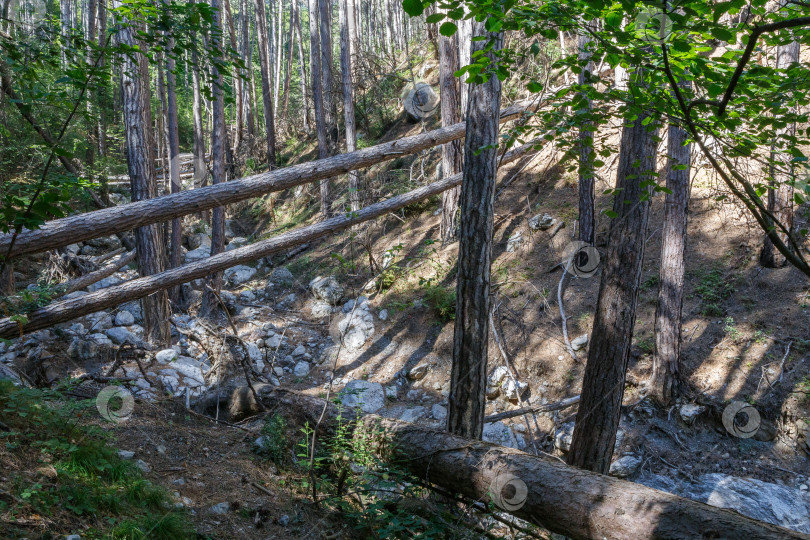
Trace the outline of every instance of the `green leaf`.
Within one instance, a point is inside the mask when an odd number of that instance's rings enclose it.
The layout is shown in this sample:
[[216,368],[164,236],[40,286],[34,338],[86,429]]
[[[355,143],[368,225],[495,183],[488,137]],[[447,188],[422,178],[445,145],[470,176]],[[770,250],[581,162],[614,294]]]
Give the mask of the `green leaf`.
[[436,13],[428,16],[425,21],[428,24],[432,24],[437,23],[442,20],[446,17],[446,13]]
[[456,24],[448,21],[442,24],[439,29],[439,33],[443,36],[449,37],[455,34],[457,30]]
[[543,87],[540,83],[533,81],[532,81],[527,84],[527,88],[530,92],[535,93],[542,91]]
[[424,11],[424,7],[421,0],[403,0],[402,5],[403,8],[406,13],[411,16],[414,17],[421,15]]
[[605,213],[606,216],[612,219],[618,217],[618,213],[612,210],[606,210]]
[[725,28],[718,27],[711,29],[711,35],[715,38],[721,41],[729,43],[733,42],[734,38],[734,34],[730,31]]

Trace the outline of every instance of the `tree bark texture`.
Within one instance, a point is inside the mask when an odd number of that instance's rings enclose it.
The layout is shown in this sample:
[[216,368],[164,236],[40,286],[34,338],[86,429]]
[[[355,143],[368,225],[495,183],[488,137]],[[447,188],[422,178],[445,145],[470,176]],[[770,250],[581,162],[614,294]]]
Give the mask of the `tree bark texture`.
[[[157,193],[154,148],[152,140],[148,66],[146,57],[140,52],[124,58],[122,69],[122,98],[125,140],[128,171],[130,178],[132,200],[136,202],[155,198]],[[141,277],[154,275],[163,271],[164,252],[157,225],[147,224],[135,228],[135,234],[138,272]],[[170,341],[168,296],[164,289],[142,299],[145,335],[151,341],[160,345],[167,345]],[[119,42],[132,47],[136,46],[135,29],[131,26],[125,26],[118,33]]]
[[[342,0],[340,4],[341,26],[340,36],[341,40],[341,63],[346,141],[346,152],[355,152],[357,144],[352,76],[352,65],[353,45],[351,37],[354,33],[354,0]],[[353,213],[360,209],[359,191],[359,172],[355,170],[348,173],[350,209]]]
[[[500,80],[492,74],[485,83],[471,85],[467,120],[461,200],[461,219],[457,282],[456,316],[449,400],[448,432],[479,440],[482,435],[485,404],[486,370],[489,328],[491,247],[493,227],[494,191],[497,167],[498,119],[492,112],[500,110],[501,90]],[[487,54],[491,59],[502,44],[502,34],[486,33],[487,40],[473,42],[474,52],[485,48],[490,40],[494,42],[493,50]]]
[[276,164],[275,143],[275,132],[274,115],[270,79],[270,65],[268,35],[266,14],[264,0],[255,0],[256,19],[261,77],[262,94],[264,119],[265,123],[265,133],[267,148],[267,159],[268,165],[272,170]]
[[[594,182],[595,184],[594,165],[593,131],[591,123],[586,121],[579,131],[578,137],[579,147],[579,239],[589,245],[593,245],[595,238]],[[584,32],[577,37],[580,61],[587,61],[586,65],[578,75],[578,84],[582,86],[586,85],[591,73],[594,68],[593,63],[590,59],[591,54],[590,49],[591,41],[589,33]],[[586,91],[583,92],[587,105],[586,115],[591,115],[591,102]]]
[[[327,131],[322,69],[322,56],[320,52],[321,44],[319,22],[319,0],[309,0],[310,56],[311,67],[310,71],[318,146],[318,156],[320,160],[329,156]],[[325,178],[320,181],[320,193],[321,213],[324,218],[328,218],[331,214],[330,178]]]
[[[440,35],[438,38],[440,93],[441,91],[441,119],[443,127],[452,125],[460,121],[460,101],[459,82],[454,73],[459,70],[458,51],[458,37],[456,33],[451,37]],[[447,243],[453,241],[456,237],[458,222],[458,212],[460,189],[453,189],[442,194],[442,209],[440,231],[442,242]],[[442,145],[441,165],[442,169],[442,176],[450,176],[461,171],[463,163],[463,157],[461,141],[457,140]]]
[[617,216],[611,220],[607,250],[605,256],[587,363],[585,369],[580,403],[568,463],[575,466],[604,474],[608,472],[618,426],[633,332],[649,210],[651,187],[641,185],[655,179],[657,127],[641,125],[647,114],[639,114],[635,121],[623,127],[613,209]]
[[[793,188],[792,183],[795,174],[791,160],[792,156],[786,153],[778,154],[774,152],[771,156],[772,163],[769,171],[774,183],[768,191],[767,207],[774,217],[788,229],[792,231],[794,214]],[[787,264],[787,259],[776,248],[771,240],[766,235],[760,257],[760,265],[771,268],[781,268]],[[788,44],[777,47],[777,69],[785,69],[795,62],[799,61],[800,44],[797,40]],[[780,131],[780,135],[794,135],[796,125],[791,125]],[[782,232],[778,232],[780,239],[787,244],[787,235]]]
[[[649,387],[652,397],[664,405],[669,405],[679,393],[681,321],[684,291],[685,261],[689,191],[689,182],[691,159],[691,144],[683,144],[688,140],[686,131],[675,125],[669,125],[668,137],[667,193],[665,200],[658,296],[655,318],[655,348],[652,371]],[[687,167],[682,170],[678,166]]]
[[[39,229],[20,232],[10,253],[11,258],[30,253],[35,253],[132,229],[137,226],[161,222],[182,216],[305,184],[411,154],[465,136],[466,123],[460,123],[455,125],[385,143],[353,152],[284,168],[221,184],[208,186],[158,198],[85,213],[47,222]],[[520,104],[501,111],[500,122],[517,118],[526,110],[525,105]],[[11,234],[0,235],[0,253],[7,253],[12,238]]]
[[[14,338],[23,333],[28,333],[146,296],[160,290],[194,280],[239,264],[243,264],[325,236],[375,218],[438,194],[461,184],[462,174],[457,174],[399,196],[371,205],[350,216],[342,215],[262,241],[216,255],[201,261],[166,271],[158,275],[132,280],[120,285],[102,289],[75,299],[56,302],[27,314],[28,323],[21,327],[19,323],[7,317],[0,320],[0,337]],[[519,159],[532,151],[536,143],[532,142],[509,152],[500,161],[505,164]]]

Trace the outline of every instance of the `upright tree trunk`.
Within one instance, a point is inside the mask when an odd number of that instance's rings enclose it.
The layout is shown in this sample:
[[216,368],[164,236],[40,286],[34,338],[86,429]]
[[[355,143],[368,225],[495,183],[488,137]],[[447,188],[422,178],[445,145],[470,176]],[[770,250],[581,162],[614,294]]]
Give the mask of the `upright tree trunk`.
[[[221,35],[222,27],[222,11],[220,7],[220,0],[211,0],[211,7],[214,13],[211,43],[212,55],[216,61],[212,63],[213,93],[214,100],[213,107],[213,126],[211,151],[212,179],[212,184],[218,184],[225,181],[225,148],[226,140],[224,112],[224,105],[223,78],[217,66],[223,58]],[[217,272],[207,278],[200,312],[203,317],[214,318],[221,310],[217,297],[222,287],[222,272]],[[221,206],[213,209],[212,216],[212,228],[211,251],[212,256],[224,251],[225,237],[225,207]]]
[[241,101],[242,105],[247,137],[251,147],[255,136],[255,126],[250,89],[252,85],[252,51],[249,36],[250,20],[247,0],[240,0],[240,44],[241,57],[245,64],[247,69],[242,70],[240,74],[242,79],[241,85],[242,89],[242,96]]
[[[460,122],[460,98],[457,79],[454,74],[459,69],[458,50],[458,35],[449,36],[438,36],[439,68],[439,78],[441,97],[441,122],[444,127]],[[458,222],[458,210],[461,188],[454,188],[443,193],[442,198],[441,233],[442,241],[447,244],[455,239]],[[442,169],[442,177],[450,176],[461,171],[463,163],[461,141],[456,140],[442,145],[441,165]]]
[[[357,148],[356,139],[354,101],[352,79],[352,37],[354,33],[354,26],[355,20],[354,11],[355,7],[354,0],[341,0],[340,7],[341,28],[340,32],[341,44],[341,60],[346,140],[346,152],[354,152]],[[356,212],[360,209],[359,194],[359,174],[357,170],[349,172],[349,190],[350,208],[352,212]]]
[[[200,76],[200,61],[196,49],[196,34],[195,32],[191,55],[192,67],[193,111],[193,155],[194,187],[197,188],[206,185],[207,174],[205,157],[206,149],[204,134],[205,129],[204,125],[203,106]],[[208,221],[207,211],[203,216],[204,221]]]
[[[106,96],[103,89],[99,89],[97,93],[98,101],[97,131],[96,138],[98,155],[101,159],[107,156],[106,110]],[[100,49],[106,48],[107,42],[107,0],[97,0],[97,20],[98,36],[97,41]],[[99,59],[98,70],[105,70],[105,61],[103,56]],[[102,175],[102,189],[106,191],[106,175]]]
[[299,63],[301,93],[302,97],[303,119],[303,127],[305,133],[309,133],[311,124],[310,117],[310,110],[307,97],[306,81],[308,80],[306,69],[306,64],[303,45],[303,33],[300,18],[300,8],[298,4],[298,0],[292,0],[295,11],[296,39]]
[[641,185],[655,178],[657,127],[643,125],[647,114],[640,114],[633,122],[623,127],[613,210],[617,215],[611,222],[590,346],[572,444],[568,457],[569,464],[604,474],[608,473],[620,417],[621,405],[634,325],[652,187]]
[[333,70],[332,37],[331,33],[332,27],[332,19],[331,0],[318,0],[319,9],[321,65],[321,72],[323,83],[322,87],[328,149],[329,155],[334,155],[337,147],[337,112],[335,94]]
[[277,15],[276,26],[276,32],[274,38],[275,48],[274,65],[275,63],[274,76],[274,110],[278,115],[278,106],[280,87],[282,76],[283,38],[283,17],[284,13],[283,6],[283,0],[277,0],[278,5],[276,11]]
[[[318,155],[320,160],[329,156],[327,137],[327,126],[325,116],[325,107],[323,93],[323,79],[321,73],[321,64],[322,56],[320,51],[321,45],[319,26],[319,15],[318,0],[309,0],[309,20],[311,49],[310,54],[312,87],[318,145]],[[330,184],[329,179],[320,181],[320,192],[321,214],[324,219],[331,217],[331,207]]]
[[[456,316],[449,400],[448,431],[457,435],[480,439],[482,435],[485,406],[485,395],[490,302],[490,274],[493,221],[494,189],[496,180],[498,131],[501,94],[501,84],[497,76],[491,75],[487,82],[471,86],[467,120],[461,201],[462,214],[458,262]],[[491,58],[502,45],[502,34],[484,33],[495,44],[487,56]],[[473,42],[474,51],[483,50],[488,45],[486,40]]]
[[[793,227],[794,209],[792,182],[794,178],[793,165],[790,154],[772,152],[771,159],[770,174],[773,184],[768,191],[768,209],[778,221],[790,231]],[[775,247],[766,235],[760,257],[760,265],[771,268],[781,268],[787,264],[787,260]],[[791,64],[799,61],[800,44],[797,40],[786,45],[777,46],[776,69],[787,69]],[[796,127],[795,123],[780,130],[780,135],[794,135]],[[779,232],[779,238],[787,244],[787,234]]]
[[[587,121],[580,127],[578,136],[579,144],[579,239],[589,245],[593,245],[595,237],[594,184],[595,180],[594,173],[594,157],[592,124]],[[579,35],[578,42],[579,55],[581,60],[587,60],[586,66],[581,70],[578,76],[578,84],[583,86],[587,84],[593,69],[593,63],[590,59],[591,55],[590,48],[591,43],[590,34],[584,31]],[[585,112],[586,116],[591,114],[591,101],[586,89],[583,93],[587,107]]]
[[[122,99],[127,162],[131,185],[132,201],[155,198],[157,193],[154,152],[151,128],[151,112],[149,92],[149,76],[146,56],[142,52],[124,56],[122,68]],[[166,291],[161,291],[141,300],[146,338],[159,345],[169,345],[171,337],[169,323],[170,311]],[[159,273],[163,270],[164,252],[156,224],[135,228],[135,234],[138,270],[141,277]],[[129,47],[144,46],[136,41],[136,27],[124,26],[118,33],[118,42]]]
[[665,211],[663,227],[658,297],[655,319],[655,351],[649,389],[652,397],[664,405],[669,405],[679,393],[680,379],[680,354],[681,322],[685,269],[684,265],[687,235],[687,223],[689,192],[689,175],[691,144],[686,144],[687,132],[675,125],[669,125],[668,137],[667,193],[665,197]]
[[[243,96],[243,81],[242,76],[243,72],[235,64],[233,68],[234,93],[235,97],[234,134],[234,147],[238,149],[242,143],[244,130],[245,114]],[[223,14],[223,24],[227,25],[231,48],[235,51],[239,51],[233,20],[230,0],[222,0]],[[229,169],[234,167],[232,156],[230,156],[230,145],[227,146]]]
[[290,24],[287,53],[287,59],[284,79],[283,92],[284,99],[282,109],[283,118],[287,116],[289,100],[290,85],[291,79],[293,54],[294,50],[294,43],[296,27],[294,23],[295,21],[295,5],[297,0],[291,0],[290,5]]
[[[179,193],[182,189],[180,177],[178,108],[176,90],[176,61],[173,55],[174,39],[169,33],[168,40],[167,61],[166,65],[167,119],[170,186],[171,193]],[[170,269],[181,266],[182,220],[176,217],[171,223],[171,250],[169,260]],[[175,287],[169,290],[170,298],[175,302],[180,302],[180,287]]]
[[257,30],[261,77],[262,79],[262,96],[265,125],[266,143],[268,148],[267,155],[268,166],[272,169],[276,165],[275,142],[275,128],[273,107],[270,80],[270,63],[268,44],[267,23],[264,0],[255,0]]
[[[457,36],[458,42],[459,68],[463,68],[471,63],[471,54],[473,31],[473,23],[472,19],[459,20]],[[462,119],[467,117],[467,107],[469,99],[470,84],[466,83],[466,73],[459,82],[460,107]]]

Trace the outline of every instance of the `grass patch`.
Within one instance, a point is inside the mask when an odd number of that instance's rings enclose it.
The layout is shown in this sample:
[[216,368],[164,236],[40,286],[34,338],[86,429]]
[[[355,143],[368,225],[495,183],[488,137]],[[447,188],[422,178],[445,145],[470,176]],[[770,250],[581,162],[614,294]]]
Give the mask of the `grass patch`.
[[31,522],[40,523],[50,533],[72,533],[83,528],[82,536],[89,538],[192,538],[193,534],[184,512],[174,508],[172,500],[164,489],[149,482],[132,463],[122,460],[107,443],[108,436],[102,428],[77,424],[75,420],[96,407],[92,399],[79,402],[68,400],[59,391],[18,388],[8,381],[0,381],[0,420],[9,430],[0,432],[0,469],[8,479],[3,489],[9,494],[0,498],[0,512],[10,523],[7,538],[31,536]]
[[698,285],[695,287],[694,294],[701,299],[700,313],[704,316],[709,317],[719,317],[726,313],[721,303],[733,294],[734,290],[734,286],[723,274],[720,269],[713,269],[711,270],[702,272],[698,275],[699,281]]
[[424,298],[427,304],[432,310],[438,319],[443,322],[447,322],[454,321],[456,316],[456,291],[455,287],[445,287],[438,285],[428,285],[424,287]]

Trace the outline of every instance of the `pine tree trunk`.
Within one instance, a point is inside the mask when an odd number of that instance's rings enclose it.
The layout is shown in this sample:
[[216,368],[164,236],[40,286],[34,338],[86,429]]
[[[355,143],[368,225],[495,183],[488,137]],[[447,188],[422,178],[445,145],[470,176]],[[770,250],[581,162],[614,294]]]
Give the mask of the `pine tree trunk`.
[[[169,34],[166,69],[167,110],[168,147],[169,151],[169,169],[171,193],[179,193],[182,189],[180,177],[178,108],[176,90],[176,62],[173,56],[174,40]],[[171,221],[171,250],[169,260],[169,268],[175,268],[181,265],[182,221],[178,217]],[[181,288],[176,287],[169,290],[170,298],[175,302],[181,302],[180,294]]]
[[[141,53],[124,56],[122,68],[122,101],[127,162],[131,185],[132,200],[137,201],[157,197],[154,151],[151,128],[151,112],[149,92],[149,76],[146,56]],[[170,344],[169,311],[168,296],[164,290],[142,299],[142,307],[146,339],[162,346]],[[156,224],[135,228],[135,234],[138,272],[141,277],[163,272],[164,252]],[[136,28],[126,25],[118,33],[119,43],[130,47],[141,46],[135,39]]]
[[[244,121],[243,82],[240,69],[234,64],[232,81],[233,79],[235,100],[234,129],[235,138],[234,143],[234,148],[240,148],[243,139]],[[230,0],[222,0],[223,16],[223,23],[227,25],[231,48],[235,51],[239,50],[233,20]],[[228,160],[231,169],[234,167],[232,156]],[[230,151],[230,145],[228,145],[228,151]]]
[[631,123],[623,127],[613,210],[617,215],[611,221],[589,351],[583,382],[581,396],[571,448],[568,457],[569,464],[604,474],[608,473],[619,422],[626,375],[634,326],[651,194],[651,186],[643,187],[642,183],[655,179],[657,127],[643,125],[647,114],[641,114]]
[[337,147],[337,110],[336,105],[333,69],[332,38],[331,32],[332,28],[332,19],[331,0],[318,0],[319,8],[321,67],[323,102],[326,127],[328,156],[334,155]]
[[[593,134],[591,124],[587,122],[580,129],[578,134],[579,148],[579,239],[589,245],[593,245],[595,237],[594,184],[594,164]],[[578,46],[580,60],[588,60],[586,65],[578,75],[578,85],[586,85],[593,69],[593,62],[589,60],[591,55],[590,48],[591,43],[590,34],[584,32],[579,35]],[[591,102],[589,97],[585,95],[587,106],[586,114],[591,114]]]
[[286,67],[285,72],[283,89],[284,103],[283,101],[282,111],[283,117],[287,117],[288,112],[289,96],[291,79],[295,34],[296,28],[294,23],[295,19],[295,4],[297,0],[291,0],[290,7],[290,19]]
[[[311,47],[310,54],[312,87],[318,144],[318,155],[320,160],[329,156],[327,137],[327,126],[325,116],[325,107],[323,93],[323,79],[321,73],[322,69],[321,43],[319,25],[319,15],[318,0],[309,0],[309,22]],[[331,207],[330,184],[329,179],[320,181],[320,192],[321,214],[324,219],[331,217]]]
[[[213,30],[211,40],[212,56],[216,61],[212,64],[213,94],[213,126],[211,150],[212,184],[218,184],[225,181],[225,150],[226,141],[224,107],[223,76],[216,65],[223,59],[222,44],[220,38],[220,33],[222,29],[222,10],[220,6],[220,0],[211,0],[211,7],[214,15],[213,20]],[[206,288],[203,292],[202,305],[200,311],[202,317],[215,318],[221,311],[217,296],[221,290],[222,282],[222,272],[216,272],[206,278]],[[224,252],[225,238],[225,207],[221,206],[213,209],[212,220],[211,256]]]
[[[441,122],[444,127],[460,122],[460,112],[458,81],[454,74],[459,69],[458,50],[458,35],[449,36],[438,36],[439,66],[439,78],[441,97]],[[455,239],[458,223],[458,212],[460,188],[455,188],[442,194],[441,236],[443,243],[449,243]],[[442,145],[441,165],[442,169],[442,177],[450,176],[461,171],[463,163],[461,141],[456,140]]]
[[251,147],[255,136],[255,126],[250,89],[252,85],[252,51],[249,38],[250,20],[247,0],[240,0],[240,48],[242,60],[245,62],[246,69],[242,70],[240,75],[243,80],[241,81],[242,96],[241,100],[243,111],[243,117],[245,124],[247,139]]
[[276,26],[276,32],[274,38],[275,48],[274,63],[275,67],[274,72],[274,110],[278,115],[278,106],[280,86],[282,75],[283,39],[283,0],[278,0],[278,5],[276,11],[277,15]]
[[[793,189],[792,182],[795,175],[790,155],[786,153],[779,154],[772,151],[771,158],[770,175],[773,179],[773,184],[768,191],[767,205],[774,218],[790,231],[793,226],[794,212]],[[766,235],[760,257],[760,264],[765,267],[774,268],[781,268],[787,264],[787,260],[775,247]],[[799,60],[800,45],[797,40],[786,45],[777,46],[777,58],[776,65],[777,69],[785,69]],[[795,123],[781,130],[780,135],[794,135],[796,128]],[[789,239],[786,234],[780,231],[779,238],[787,244]]]
[[[354,34],[355,10],[354,0],[341,0],[340,7],[341,28],[340,32],[341,44],[341,60],[346,140],[346,152],[354,152],[357,146],[352,78],[352,63],[353,47],[352,38]],[[349,190],[350,208],[352,212],[356,212],[360,209],[359,190],[359,171],[349,171]]]
[[[498,115],[493,112],[500,110],[501,84],[497,76],[491,76],[487,82],[471,86],[467,120],[461,201],[462,214],[458,262],[456,316],[449,400],[448,431],[454,434],[475,439],[481,439],[484,421],[488,336],[489,332],[488,321],[490,306],[490,272],[493,224],[494,191],[497,169]],[[489,40],[494,40],[493,52],[488,53],[489,57],[502,46],[502,34],[485,33]],[[473,42],[474,51],[483,50],[487,44],[486,40]]]
[[[204,113],[201,89],[200,72],[200,60],[196,51],[196,32],[195,34],[191,56],[192,60],[193,120],[193,154],[194,188],[202,187],[207,184],[207,174],[205,157],[206,149],[204,134],[205,129],[204,124]],[[205,222],[208,222],[208,212],[206,210],[202,216]]]
[[298,0],[292,0],[295,8],[296,39],[298,55],[300,75],[300,82],[302,99],[303,117],[303,127],[305,133],[309,133],[311,128],[310,111],[309,103],[307,96],[306,82],[308,79],[306,71],[306,64],[303,45],[303,33],[300,18],[300,8],[298,4]]
[[[98,114],[96,139],[99,158],[103,158],[107,156],[106,107],[106,97],[103,89],[99,89],[97,94],[98,98]],[[107,17],[106,0],[97,0],[97,22],[98,34],[97,41],[100,49],[106,47],[107,43]],[[103,55],[98,62],[98,69],[103,71],[105,68],[105,61]],[[106,191],[106,175],[101,176],[102,190]]]
[[258,43],[261,75],[262,81],[262,94],[267,150],[267,156],[268,166],[272,169],[276,165],[275,144],[275,132],[274,117],[270,79],[270,63],[268,44],[267,23],[264,0],[255,0],[256,16],[256,20],[258,35]]
[[689,168],[691,164],[691,144],[684,145],[687,139],[687,132],[675,125],[669,125],[668,137],[667,193],[665,197],[665,204],[657,307],[655,317],[655,350],[652,373],[648,387],[652,397],[666,407],[678,396],[680,383],[680,356],[681,320],[684,290],[685,262],[689,192]]

